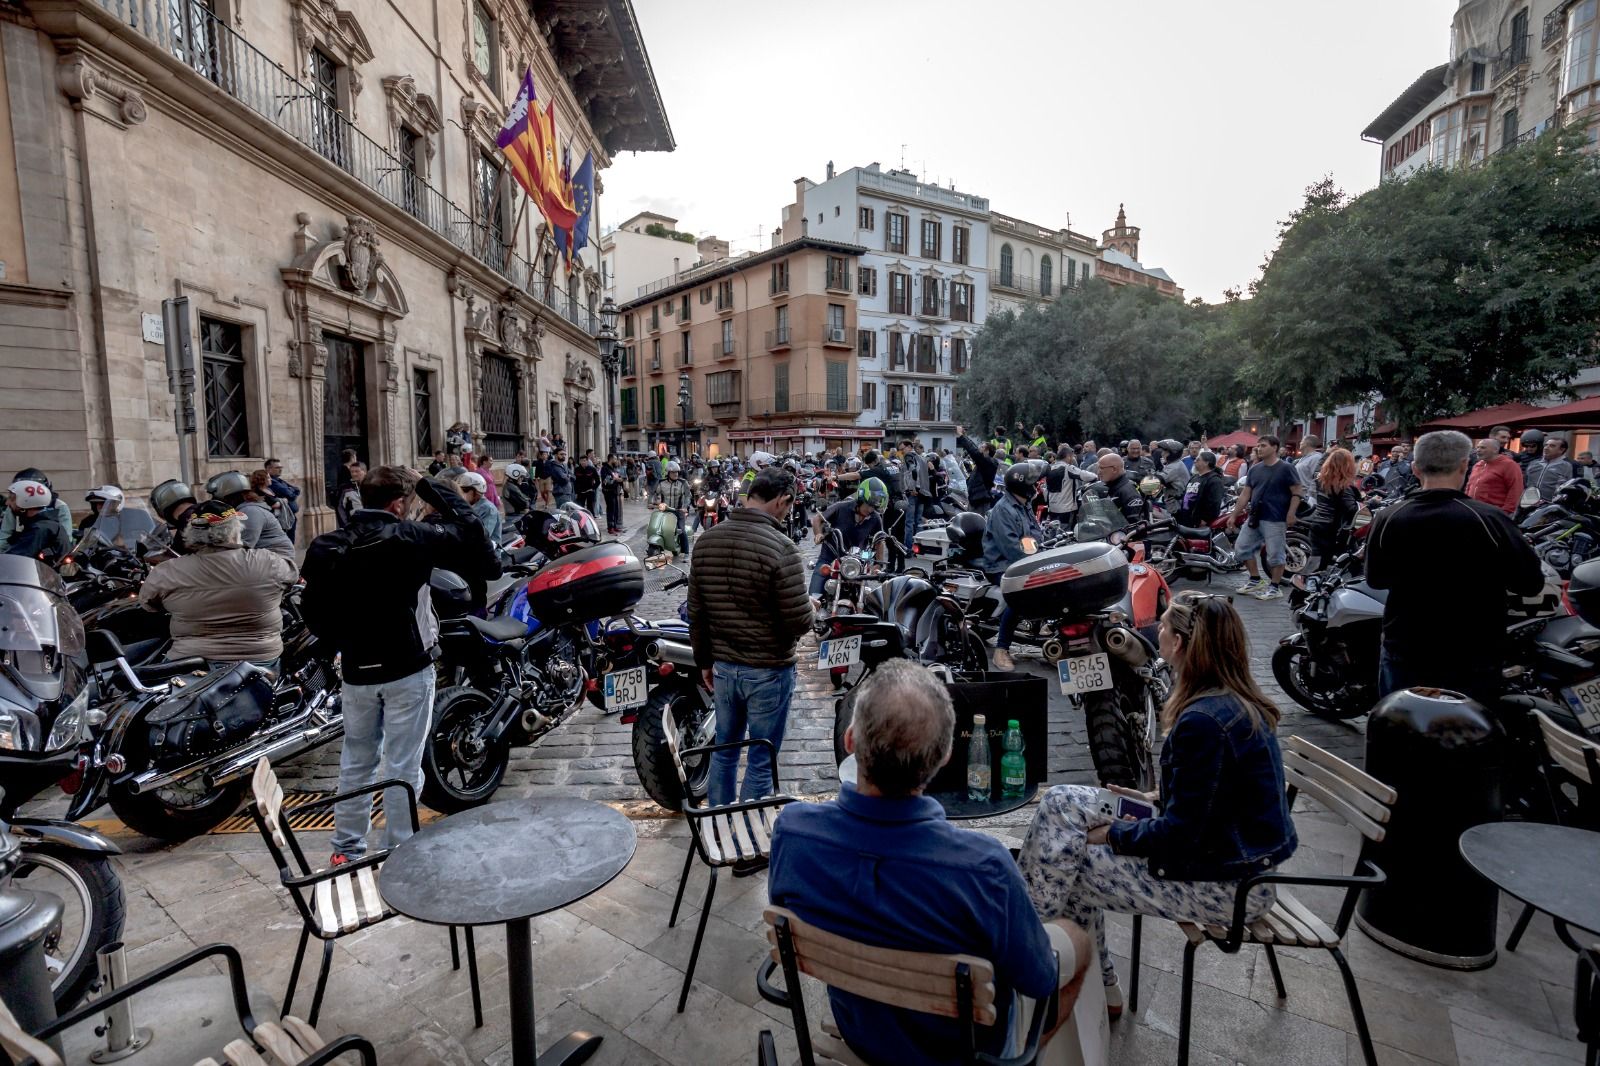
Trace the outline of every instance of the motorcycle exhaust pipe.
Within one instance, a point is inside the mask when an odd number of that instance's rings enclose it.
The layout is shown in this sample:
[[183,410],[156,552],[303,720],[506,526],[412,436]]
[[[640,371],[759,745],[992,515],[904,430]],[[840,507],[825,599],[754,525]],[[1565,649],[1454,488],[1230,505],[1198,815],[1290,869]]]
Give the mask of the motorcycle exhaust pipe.
[[141,794],[178,784],[203,774],[212,787],[226,784],[252,773],[257,762],[264,756],[274,763],[298,754],[342,734],[342,724],[335,730],[328,727],[296,728],[295,732],[216,765],[196,764],[165,772],[149,770],[131,779],[127,784],[132,793]]
[[1104,633],[1104,642],[1109,652],[1134,669],[1144,666],[1149,660],[1149,654],[1144,644],[1132,631],[1120,626],[1113,626]]
[[642,651],[645,658],[652,661],[656,661],[660,659],[661,650],[660,641],[652,640],[644,644]]
[[1056,663],[1064,656],[1064,647],[1060,640],[1052,638],[1044,642],[1041,647],[1041,654],[1047,663]]
[[659,657],[662,661],[670,662],[677,666],[692,670],[695,669],[695,658],[693,649],[689,644],[670,640],[661,640],[658,647]]

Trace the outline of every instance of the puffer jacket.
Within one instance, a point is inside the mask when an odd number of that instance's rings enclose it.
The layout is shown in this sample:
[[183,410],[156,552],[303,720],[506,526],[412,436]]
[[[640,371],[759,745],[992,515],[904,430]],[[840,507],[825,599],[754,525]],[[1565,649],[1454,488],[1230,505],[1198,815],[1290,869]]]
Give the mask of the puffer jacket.
[[216,661],[268,661],[282,655],[282,595],[299,577],[293,561],[265,548],[209,549],[173,559],[153,568],[141,588],[138,602],[149,611],[166,611],[171,617],[172,659],[199,656]]
[[776,520],[760,511],[742,507],[730,512],[728,518],[702,533],[695,544],[688,594],[689,622],[696,663],[703,670],[720,661],[776,669],[796,663],[795,644],[811,628],[813,611],[800,553]]

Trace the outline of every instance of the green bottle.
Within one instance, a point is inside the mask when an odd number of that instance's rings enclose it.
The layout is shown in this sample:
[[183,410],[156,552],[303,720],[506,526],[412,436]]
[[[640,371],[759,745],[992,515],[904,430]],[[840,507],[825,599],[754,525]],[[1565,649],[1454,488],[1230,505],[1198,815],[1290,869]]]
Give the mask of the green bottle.
[[1001,759],[1002,797],[1019,798],[1026,793],[1026,765],[1023,753],[1024,745],[1019,722],[1010,719],[1004,738],[1004,752]]

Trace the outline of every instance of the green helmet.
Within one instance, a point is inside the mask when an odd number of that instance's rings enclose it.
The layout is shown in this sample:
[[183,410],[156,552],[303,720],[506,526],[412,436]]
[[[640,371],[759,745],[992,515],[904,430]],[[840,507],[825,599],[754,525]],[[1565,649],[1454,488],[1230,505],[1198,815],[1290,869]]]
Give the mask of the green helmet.
[[875,477],[869,477],[862,482],[857,490],[855,497],[857,501],[866,503],[881,511],[888,505],[888,491],[883,481]]

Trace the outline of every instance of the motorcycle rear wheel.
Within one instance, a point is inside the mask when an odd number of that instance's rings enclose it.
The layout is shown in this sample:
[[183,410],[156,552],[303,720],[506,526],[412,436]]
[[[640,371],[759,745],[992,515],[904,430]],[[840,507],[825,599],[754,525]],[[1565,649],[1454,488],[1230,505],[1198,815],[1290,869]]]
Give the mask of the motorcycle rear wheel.
[[423,755],[424,784],[419,798],[423,804],[440,813],[451,814],[481,805],[489,800],[502,783],[509,763],[509,746],[503,741],[490,745],[474,739],[472,732],[473,724],[488,711],[493,702],[489,696],[470,686],[456,686],[442,690],[434,700],[433,721]]
[[163,797],[170,794],[165,790],[136,794],[123,787],[112,785],[109,794],[109,805],[126,826],[144,835],[157,839],[179,841],[205,834],[238,810],[247,784],[241,779],[211,790],[195,801],[178,804]]
[[[634,721],[631,738],[635,768],[641,784],[652,800],[667,811],[681,811],[685,805],[685,790],[678,777],[666,744],[663,711],[671,710],[677,731],[678,750],[714,742],[715,707],[697,689],[675,684],[658,688]],[[711,758],[707,753],[690,758],[685,764],[689,798],[697,802],[704,800],[708,786]]]
[[1118,678],[1116,688],[1111,691],[1085,694],[1083,701],[1090,751],[1100,782],[1146,791],[1155,787],[1151,754],[1144,742],[1142,728],[1134,726],[1134,714],[1144,714],[1122,691],[1125,684],[1132,691],[1136,682]]
[[1282,644],[1274,653],[1271,664],[1275,679],[1296,704],[1321,717],[1333,720],[1350,720],[1366,714],[1370,708],[1363,700],[1350,698],[1340,699],[1317,691],[1303,680],[1302,673],[1309,653],[1305,648]]
[[80,1001],[98,972],[97,951],[121,938],[126,911],[123,887],[108,856],[55,849],[25,848],[15,876],[20,887],[49,892],[60,898],[64,908],[62,921],[51,931],[45,942],[46,959],[57,1013],[63,1013]]

